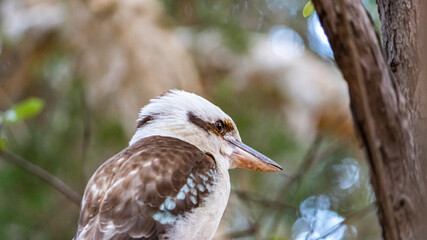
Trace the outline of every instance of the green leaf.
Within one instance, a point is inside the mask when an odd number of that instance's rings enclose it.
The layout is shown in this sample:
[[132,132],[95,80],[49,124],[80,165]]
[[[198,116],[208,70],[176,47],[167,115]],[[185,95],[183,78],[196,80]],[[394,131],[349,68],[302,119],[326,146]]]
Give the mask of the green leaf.
[[40,113],[42,110],[44,106],[44,100],[39,98],[33,97],[34,98],[29,98],[20,102],[16,104],[11,108],[5,112],[3,116],[5,124],[10,125],[32,117]]
[[314,5],[313,5],[312,1],[308,1],[310,2],[307,2],[303,9],[303,15],[304,17],[308,17],[312,15],[315,11]]

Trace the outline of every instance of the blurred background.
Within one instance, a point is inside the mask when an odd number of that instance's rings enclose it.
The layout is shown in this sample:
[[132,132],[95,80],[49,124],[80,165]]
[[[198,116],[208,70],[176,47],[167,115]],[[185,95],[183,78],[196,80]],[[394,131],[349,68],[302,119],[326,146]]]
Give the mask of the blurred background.
[[[242,170],[231,170],[232,190],[229,203],[215,239],[294,239],[301,240],[382,239],[374,205],[375,197],[369,182],[369,169],[352,125],[346,84],[336,66],[326,37],[315,13],[305,18],[302,11],[309,0],[18,0],[0,0],[0,148],[17,155],[57,176],[81,195],[87,181],[99,165],[126,146],[135,129],[138,110],[152,98],[169,89],[176,88],[196,93],[218,105],[234,119],[245,142],[284,166],[284,171],[278,174],[261,173]],[[0,159],[0,239],[72,239],[76,230],[79,207],[43,181],[19,167]],[[379,30],[379,22],[375,0],[365,0],[365,4]]]

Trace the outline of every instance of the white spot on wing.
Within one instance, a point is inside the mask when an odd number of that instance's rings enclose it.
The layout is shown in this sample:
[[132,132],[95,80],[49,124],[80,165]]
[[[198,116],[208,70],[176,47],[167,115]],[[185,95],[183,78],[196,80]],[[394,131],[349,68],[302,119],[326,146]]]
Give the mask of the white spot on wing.
[[187,183],[192,189],[195,185],[194,181],[190,178],[187,179]]
[[207,174],[209,177],[213,177],[214,176],[214,172],[211,168],[207,173]]
[[210,192],[211,192],[212,189],[210,184],[208,183],[207,182],[205,186],[209,193]]
[[187,184],[185,184],[182,189],[182,192],[183,190],[186,194],[187,193],[191,190],[190,189]]
[[143,167],[147,167],[151,165],[151,161],[146,162],[143,166]]
[[185,193],[182,191],[180,191],[177,196],[177,199],[181,200],[185,199]]
[[198,184],[197,186],[199,190],[199,191],[204,192],[205,190],[206,189],[202,186],[204,185]]
[[165,203],[164,203],[166,207],[166,209],[171,210],[172,210],[176,207],[176,203],[169,197],[165,200]]
[[191,203],[192,202],[195,206],[197,204],[197,200],[194,196],[190,196]]
[[209,180],[208,179],[208,177],[207,176],[203,174],[199,174],[200,177],[205,181]]
[[159,212],[153,215],[153,219],[157,221],[162,224],[173,224],[177,218],[178,217],[174,216],[170,213],[166,211],[167,212]]

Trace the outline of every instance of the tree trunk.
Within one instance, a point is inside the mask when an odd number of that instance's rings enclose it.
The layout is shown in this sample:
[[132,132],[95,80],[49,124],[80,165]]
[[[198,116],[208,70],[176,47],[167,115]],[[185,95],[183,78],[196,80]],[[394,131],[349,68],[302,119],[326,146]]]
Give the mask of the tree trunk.
[[382,23],[383,41],[386,48],[387,58],[384,56],[382,47],[371,20],[360,0],[313,0],[317,13],[334,52],[335,59],[348,84],[350,96],[353,119],[362,141],[371,167],[371,179],[377,199],[379,217],[383,230],[383,235],[385,240],[410,239],[425,239],[422,230],[427,223],[424,221],[425,209],[421,209],[427,196],[422,168],[422,144],[420,138],[417,138],[420,100],[414,97],[417,86],[419,74],[418,39],[417,35],[419,3],[415,0],[378,0]]

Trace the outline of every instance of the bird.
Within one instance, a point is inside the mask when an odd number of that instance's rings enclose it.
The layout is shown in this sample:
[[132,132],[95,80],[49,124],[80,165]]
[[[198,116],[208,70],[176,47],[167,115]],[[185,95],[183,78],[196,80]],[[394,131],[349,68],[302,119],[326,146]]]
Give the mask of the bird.
[[283,170],[280,165],[242,142],[236,125],[232,119],[218,107],[204,98],[189,92],[174,89],[166,92],[158,97],[153,99],[141,109],[137,122],[137,128],[127,147],[106,161],[97,169],[88,182],[83,195],[75,240],[131,240],[135,239],[148,240],[207,240],[212,239],[217,229],[227,204],[230,193],[230,182],[229,169],[240,168],[271,172]]

